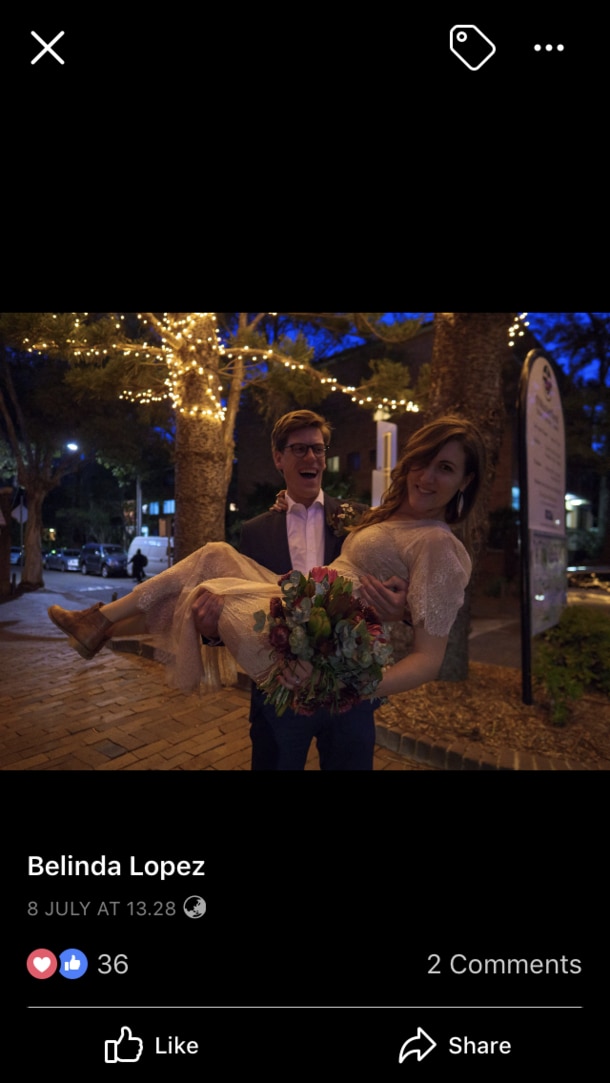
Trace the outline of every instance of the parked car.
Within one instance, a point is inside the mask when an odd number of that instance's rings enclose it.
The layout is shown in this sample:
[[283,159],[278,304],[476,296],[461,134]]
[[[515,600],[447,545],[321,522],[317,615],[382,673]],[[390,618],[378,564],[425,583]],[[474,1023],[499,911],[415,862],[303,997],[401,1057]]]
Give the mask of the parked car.
[[10,548],[10,565],[16,565],[21,563],[22,549],[18,546],[14,546]]
[[72,571],[80,571],[80,558],[81,554],[79,549],[63,547],[58,549],[54,549],[47,553],[44,559],[44,567],[49,570]]
[[104,577],[115,575],[126,576],[128,572],[127,563],[127,554],[121,546],[112,544],[94,543],[86,543],[81,549],[80,558],[80,566],[82,574],[100,574]]

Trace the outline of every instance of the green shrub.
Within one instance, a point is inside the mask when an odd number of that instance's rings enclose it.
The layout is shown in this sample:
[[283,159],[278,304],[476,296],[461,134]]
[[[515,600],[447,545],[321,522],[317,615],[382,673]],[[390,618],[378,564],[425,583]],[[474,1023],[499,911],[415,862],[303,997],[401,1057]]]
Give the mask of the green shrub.
[[610,696],[610,611],[584,604],[566,607],[557,625],[535,637],[533,641],[532,672],[534,677],[545,691],[550,701],[552,723],[564,726],[569,716],[571,704],[589,690]]

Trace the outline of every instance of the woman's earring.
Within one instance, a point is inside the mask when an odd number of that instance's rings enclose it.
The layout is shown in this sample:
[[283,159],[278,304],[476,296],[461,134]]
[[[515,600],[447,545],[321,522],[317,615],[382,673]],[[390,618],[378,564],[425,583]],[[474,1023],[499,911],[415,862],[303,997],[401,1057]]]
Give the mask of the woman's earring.
[[458,520],[461,516],[463,511],[464,505],[464,496],[463,491],[459,491],[459,494],[457,502],[456,511]]

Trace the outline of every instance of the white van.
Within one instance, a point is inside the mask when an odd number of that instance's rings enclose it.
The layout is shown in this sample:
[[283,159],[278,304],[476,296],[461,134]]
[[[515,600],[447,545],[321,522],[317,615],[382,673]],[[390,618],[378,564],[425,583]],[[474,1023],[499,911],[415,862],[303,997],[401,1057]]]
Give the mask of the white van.
[[[128,553],[128,562],[132,559],[138,549],[147,557],[148,562],[144,570],[146,576],[154,575],[168,568],[173,561],[173,538],[158,536],[137,536],[130,542]],[[129,565],[129,573],[132,573],[132,565]],[[168,554],[168,544],[169,546],[169,557]]]

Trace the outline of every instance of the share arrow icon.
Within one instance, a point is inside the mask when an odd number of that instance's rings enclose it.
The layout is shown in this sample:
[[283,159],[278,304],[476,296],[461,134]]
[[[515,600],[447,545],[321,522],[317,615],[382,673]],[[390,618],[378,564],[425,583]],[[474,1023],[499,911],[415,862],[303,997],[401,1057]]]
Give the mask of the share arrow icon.
[[420,1027],[418,1027],[417,1034],[406,1040],[401,1048],[399,1056],[399,1064],[403,1063],[408,1055],[416,1054],[418,1062],[422,1060],[436,1047],[437,1043]]

